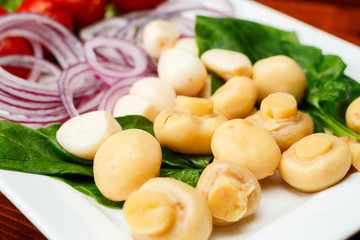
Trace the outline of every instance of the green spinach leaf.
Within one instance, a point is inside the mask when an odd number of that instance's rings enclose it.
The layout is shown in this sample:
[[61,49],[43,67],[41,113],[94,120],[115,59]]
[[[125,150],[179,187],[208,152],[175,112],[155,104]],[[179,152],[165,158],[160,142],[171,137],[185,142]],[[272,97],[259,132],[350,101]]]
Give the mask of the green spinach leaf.
[[212,161],[213,157],[212,155],[189,155],[177,153],[169,149],[163,147],[162,150],[162,166],[168,168],[187,168],[202,169],[204,168]]
[[219,76],[212,72],[210,73],[211,81],[211,94],[214,94],[216,91],[218,89],[226,82],[219,77]]
[[[92,166],[77,164],[74,160],[75,157],[69,154],[55,143],[52,138],[50,138],[43,133],[51,129],[36,131],[20,124],[4,120],[0,120],[0,168],[5,169],[53,176],[70,175],[76,175],[93,176]],[[82,162],[84,161],[78,158],[78,162]]]
[[135,128],[136,129],[141,129],[148,132],[154,136],[153,128],[153,124],[151,121],[144,117],[139,115],[129,115],[127,116],[117,117],[115,118],[121,126],[123,130],[127,129],[131,129]]
[[299,43],[295,33],[283,31],[266,25],[244,20],[232,18],[213,18],[201,16],[197,16],[196,20],[195,31],[196,35],[195,36],[200,55],[207,50],[214,48],[227,49],[241,52],[248,56],[253,63],[262,58],[284,53],[283,43],[288,42]]
[[[354,80],[344,75],[344,70],[346,66],[339,56],[331,55],[323,55],[320,49],[310,46],[300,44],[295,33],[281,30],[261,24],[238,19],[226,18],[213,18],[198,16],[196,19],[196,41],[200,51],[200,54],[209,49],[214,48],[219,48],[232,50],[241,52],[247,55],[253,63],[263,58],[278,55],[285,55],[289,56],[299,63],[303,69],[307,77],[308,85],[304,100],[299,108],[309,113],[317,124],[321,123],[324,127],[328,129],[338,136],[346,136],[359,139],[359,135],[349,130],[346,126],[344,118],[346,108],[352,101],[360,95],[360,84]],[[316,124],[316,130],[320,131],[323,129]]]
[[79,163],[79,164],[92,166],[93,162],[88,160],[82,159],[74,156],[70,154],[60,146],[58,142],[57,143],[56,134],[57,130],[61,127],[61,124],[53,124],[46,127],[36,129],[36,131],[48,137],[49,142],[52,142],[55,148],[56,148],[63,152],[67,157],[67,158],[62,159],[65,161],[69,161]]
[[74,177],[54,177],[54,178],[63,182],[69,185],[75,189],[95,199],[99,204],[112,208],[122,208],[123,204],[123,202],[115,202],[105,198],[96,186],[94,182],[93,178],[80,177],[76,177],[72,176]]
[[12,12],[14,12],[18,7],[24,0],[0,0],[0,6],[4,7],[7,11]]
[[203,170],[204,169],[171,169],[163,168],[161,169],[160,170],[160,177],[169,177],[174,178],[189,184],[190,185],[194,187],[196,187],[196,185]]
[[326,128],[338,136],[346,136],[359,139],[359,135],[349,130],[346,126],[345,117],[345,113],[348,106],[354,99],[360,96],[360,84],[349,77],[344,75],[345,64],[339,56],[331,55],[323,55],[319,49],[310,46],[288,44],[284,46],[287,50],[287,54],[298,62],[302,67],[307,77],[308,83],[307,89],[303,103],[300,108],[308,111],[313,120],[321,123]]
[[110,3],[107,3],[104,16],[105,19],[110,19],[116,17],[120,15],[120,13],[112,3],[108,1]]
[[[121,208],[124,202],[113,202],[103,197],[99,190],[94,183],[93,174],[92,161],[81,159],[74,156],[68,153],[57,143],[56,137],[56,133],[62,124],[55,124],[35,130],[10,121],[0,120],[0,161],[0,168],[10,170],[39,174],[51,176],[68,184],[75,189],[93,198],[99,203],[105,206],[115,208]],[[176,153],[166,148],[162,148],[163,153],[162,168],[167,168],[161,171],[161,176],[172,177],[183,181],[195,186],[202,171],[212,160],[213,156],[199,156],[187,155]],[[132,128],[141,129],[153,134],[153,123],[142,116],[134,115],[115,118],[124,130]]]
[[[214,156],[208,156],[188,155],[177,153],[167,148],[162,147],[162,156],[163,154],[162,164],[164,167],[175,168],[200,168],[198,169],[205,168],[209,164],[213,157]],[[142,116],[138,115],[128,115],[130,116],[117,117],[116,119],[124,130],[133,128],[140,129],[144,130],[154,135],[153,128],[153,123],[149,120]]]

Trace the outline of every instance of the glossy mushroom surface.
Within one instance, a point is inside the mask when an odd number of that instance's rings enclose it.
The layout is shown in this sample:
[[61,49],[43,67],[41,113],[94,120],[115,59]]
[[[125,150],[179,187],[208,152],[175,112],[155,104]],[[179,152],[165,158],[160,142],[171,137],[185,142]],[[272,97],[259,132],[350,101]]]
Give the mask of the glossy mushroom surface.
[[125,219],[132,230],[134,239],[149,240],[205,240],[209,238],[212,231],[212,219],[210,211],[206,202],[198,190],[187,184],[178,180],[170,178],[153,178],[143,184],[139,190],[131,194],[123,207]]
[[261,187],[255,175],[246,168],[236,163],[229,161],[219,161],[214,158],[214,162],[208,165],[203,171],[197,184],[196,189],[199,190],[206,200],[208,204],[213,217],[214,226],[226,226],[237,222],[255,213],[260,203],[261,195]]
[[340,181],[346,174],[351,166],[352,158],[350,147],[348,146],[346,142],[336,136],[324,133],[316,133],[305,137],[293,145],[286,151],[283,154],[279,167],[279,172],[281,176],[288,184],[297,189],[306,192],[313,192],[325,189]]
[[277,168],[281,157],[281,152],[279,146],[269,132],[260,126],[244,119],[233,119],[224,123],[217,128],[213,136],[211,143],[211,147],[214,157],[220,161],[223,160],[233,161],[249,169],[258,179],[262,179],[273,174]]

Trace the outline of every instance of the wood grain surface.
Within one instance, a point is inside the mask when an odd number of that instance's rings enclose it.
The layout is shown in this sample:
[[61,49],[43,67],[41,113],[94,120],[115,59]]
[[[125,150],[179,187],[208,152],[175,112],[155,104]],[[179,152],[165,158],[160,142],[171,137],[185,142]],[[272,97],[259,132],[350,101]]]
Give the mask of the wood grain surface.
[[[354,44],[360,46],[360,0],[320,0],[316,1],[288,0],[256,0],[258,2],[280,11],[286,14],[341,38]],[[38,230],[0,191],[0,239],[47,239]]]
[[307,0],[309,1],[299,0],[256,0],[256,2],[263,4],[304,22],[343,39],[360,47],[360,0],[319,0],[315,1]]

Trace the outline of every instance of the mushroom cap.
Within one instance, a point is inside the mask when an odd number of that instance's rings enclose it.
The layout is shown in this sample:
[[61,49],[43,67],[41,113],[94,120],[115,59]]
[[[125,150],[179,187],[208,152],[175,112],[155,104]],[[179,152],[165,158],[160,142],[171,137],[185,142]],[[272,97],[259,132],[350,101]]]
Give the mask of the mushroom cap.
[[233,161],[247,168],[254,173],[257,179],[262,179],[273,174],[279,164],[281,156],[281,151],[275,140],[268,131],[258,125],[243,119],[233,119],[224,123],[217,128],[213,136],[211,143],[211,147],[214,157],[220,160],[225,159],[229,161]]
[[276,92],[286,92],[292,94],[296,99],[298,103],[299,103],[304,95],[307,84],[307,79],[305,74],[303,70],[299,64],[291,58],[287,56],[283,55],[274,56],[262,59],[256,62],[253,67],[252,77],[259,91],[259,101],[261,101],[270,94]]
[[357,133],[360,133],[360,97],[357,98],[351,102],[346,111],[345,118],[347,127],[351,130]]
[[275,120],[263,115],[260,111],[259,111],[245,119],[248,120],[263,127],[264,129],[268,130],[275,140],[279,146],[282,152],[286,150],[293,144],[304,137],[313,133],[314,129],[313,119],[307,114],[298,111],[296,115],[287,119]]
[[206,69],[204,65],[199,58],[195,56],[191,53],[185,50],[174,48],[166,50],[162,53],[159,59],[158,66],[158,70],[159,78],[169,82],[173,87],[178,95],[183,95],[190,96],[194,96],[199,93],[204,86],[207,78],[207,73]]
[[174,24],[169,21],[161,19],[156,19],[151,21],[145,26],[142,37],[142,44],[145,50],[152,58],[157,59],[159,58],[162,52],[174,46],[180,36],[180,32]]
[[252,69],[252,64],[249,58],[244,54],[240,52],[224,49],[217,49],[213,48],[206,51],[200,57],[203,63],[205,64],[206,68],[214,72],[219,76],[226,81],[234,77],[239,76],[245,76],[250,77]]
[[143,130],[137,129],[128,129],[117,133],[108,138],[101,146],[97,152],[94,159],[94,180],[101,193],[107,198],[114,201],[121,201],[126,200],[130,193],[138,189],[144,183],[152,177],[156,177],[159,173],[162,157],[161,147],[158,141],[149,133]]
[[134,233],[135,239],[150,240],[186,240],[190,239],[195,240],[206,240],[209,238],[212,231],[212,217],[206,202],[198,190],[187,184],[178,180],[171,178],[165,178],[159,177],[151,179],[141,186],[140,190],[144,190],[158,192],[165,194],[171,199],[176,209],[176,219],[171,229],[161,235],[155,236],[150,236]]
[[246,117],[250,113],[254,106],[257,100],[258,96],[258,91],[255,84],[253,80],[247,77],[241,76],[243,77],[234,77],[230,79],[214,93],[211,97],[214,103],[214,111],[221,113],[229,119],[240,118]]
[[145,77],[135,82],[130,89],[130,94],[135,95],[144,99],[150,103],[154,109],[157,115],[160,111],[165,109],[174,107],[175,105],[174,100],[175,102],[176,95],[175,91],[172,87],[167,81],[160,79],[156,77]]
[[333,135],[324,133],[316,133],[305,137],[293,145],[286,151],[283,154],[279,167],[279,172],[283,180],[295,188],[305,192],[312,192],[322,190],[340,181],[347,173],[351,165],[352,157],[350,148],[345,141]]
[[100,147],[106,140],[109,137],[115,133],[122,130],[120,125],[108,112],[104,111],[92,111],[72,118],[65,122],[58,130],[56,134],[57,140],[62,147],[68,152],[78,157],[89,160],[93,160],[96,153]]
[[227,118],[219,114],[214,114],[202,116],[198,116],[189,112],[185,112],[168,109],[161,112],[156,118],[154,122],[154,132],[156,137],[162,146],[169,148],[174,151],[185,154],[195,154],[204,155],[211,154],[211,139],[217,127],[227,120]]
[[243,189],[243,191],[248,191],[247,196],[246,209],[245,215],[241,216],[241,218],[235,221],[227,221],[223,219],[217,217],[213,215],[213,222],[215,226],[224,226],[232,224],[250,215],[254,214],[258,207],[260,203],[261,197],[261,188],[259,183],[255,175],[251,171],[244,167],[232,161],[221,160],[214,159],[213,163],[209,164],[204,170],[201,175],[197,184],[196,189],[198,189],[206,200],[208,199],[209,193],[216,183],[216,179],[226,178],[230,178],[235,180],[239,182]]

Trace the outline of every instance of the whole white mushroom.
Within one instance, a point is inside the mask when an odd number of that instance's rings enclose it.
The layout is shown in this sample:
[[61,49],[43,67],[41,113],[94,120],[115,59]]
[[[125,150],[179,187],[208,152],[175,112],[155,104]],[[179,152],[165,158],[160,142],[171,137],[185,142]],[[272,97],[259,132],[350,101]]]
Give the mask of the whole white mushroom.
[[155,77],[146,77],[136,81],[130,89],[130,95],[138,96],[148,101],[152,105],[156,112],[156,115],[161,111],[168,108],[173,108],[175,105],[175,101],[176,95],[175,91],[169,82],[159,78]]
[[347,127],[351,130],[357,133],[360,133],[360,97],[357,98],[349,104],[348,109],[347,107],[345,118]]
[[255,84],[253,80],[247,77],[242,76],[240,77],[234,77],[230,79],[214,93],[211,97],[214,103],[214,111],[221,113],[229,119],[239,118],[243,118],[248,116],[253,109],[257,100],[258,96],[258,92]]
[[215,158],[219,161],[227,160],[235,162],[249,169],[258,179],[262,179],[273,174],[278,167],[281,157],[281,152],[279,146],[269,132],[260,126],[249,121],[241,119],[232,119],[220,125],[214,132],[211,143],[211,149]]
[[232,161],[219,161],[214,158],[214,162],[208,165],[203,171],[197,184],[196,189],[199,190],[207,202],[213,217],[213,223],[217,226],[224,226],[233,224],[255,213],[259,206],[261,197],[261,187],[255,175],[246,168]]
[[161,148],[159,142],[149,133],[143,130],[137,129],[127,129],[111,136],[103,143],[97,152],[94,159],[94,178],[96,186],[105,197],[113,201],[122,201],[127,199],[130,194],[151,178],[158,176],[160,169],[162,154]]
[[165,51],[161,54],[158,64],[158,70],[159,78],[169,82],[173,87],[178,95],[194,96],[198,94],[205,84],[207,76],[207,72],[205,67],[199,58],[195,56],[189,52],[185,50],[177,49],[173,48]]
[[307,79],[305,74],[302,68],[296,61],[289,57],[284,55],[278,55],[262,59],[256,62],[253,67],[252,77],[258,89],[259,93],[259,100],[260,102],[271,93],[280,92],[285,92],[290,94],[294,96],[299,103],[304,95],[307,84]]
[[65,122],[58,130],[56,134],[56,138],[59,144],[68,152],[75,156],[89,160],[93,160],[96,153],[104,141],[112,135],[122,130],[120,125],[108,112],[104,111],[94,111],[92,112],[86,113],[72,118]]
[[282,152],[288,149],[293,144],[308,135],[313,133],[314,129],[314,124],[312,118],[308,114],[298,111],[297,106],[297,102],[294,96],[288,93],[281,92],[277,92],[268,95],[260,104],[260,110],[254,114],[250,115],[246,119],[261,126],[270,132],[278,144]]
[[188,154],[193,154],[202,155],[211,154],[211,140],[216,128],[228,119],[221,114],[213,113],[213,103],[211,99],[200,98],[184,96],[178,96],[176,99],[176,109],[165,109],[157,116],[154,122],[154,133],[161,145],[179,153]]
[[139,190],[131,194],[125,203],[123,208],[125,219],[132,231],[135,239],[150,240],[208,240],[212,231],[212,217],[206,201],[196,189],[189,185],[176,179],[159,177],[151,179],[141,186]]
[[298,141],[283,153],[279,167],[279,171],[280,175],[288,184],[297,189],[306,192],[313,192],[322,190],[335,184],[341,180],[347,173],[352,163],[352,155],[351,150],[345,141],[333,135],[324,133],[316,133],[307,136]]
[[185,38],[181,38],[175,43],[174,48],[176,48],[188,51],[194,55],[194,56],[198,56],[199,54],[199,50],[196,43],[195,38],[192,38],[189,37]]
[[179,39],[180,33],[176,26],[169,21],[160,19],[157,19],[150,22],[145,26],[142,37],[142,44],[146,52],[154,59],[158,59],[163,51],[170,48],[174,46],[178,39]]
[[154,121],[155,117],[157,116],[158,112],[151,104],[149,101],[138,96],[134,95],[125,95],[116,101],[113,111],[113,116],[115,117],[119,117],[129,115],[139,115],[143,116],[152,121]]
[[201,56],[201,61],[205,64],[206,68],[214,72],[219,76],[226,81],[231,78],[239,76],[243,76],[250,77],[252,69],[252,64],[249,58],[244,54],[239,52],[223,49],[211,49],[204,52]]

